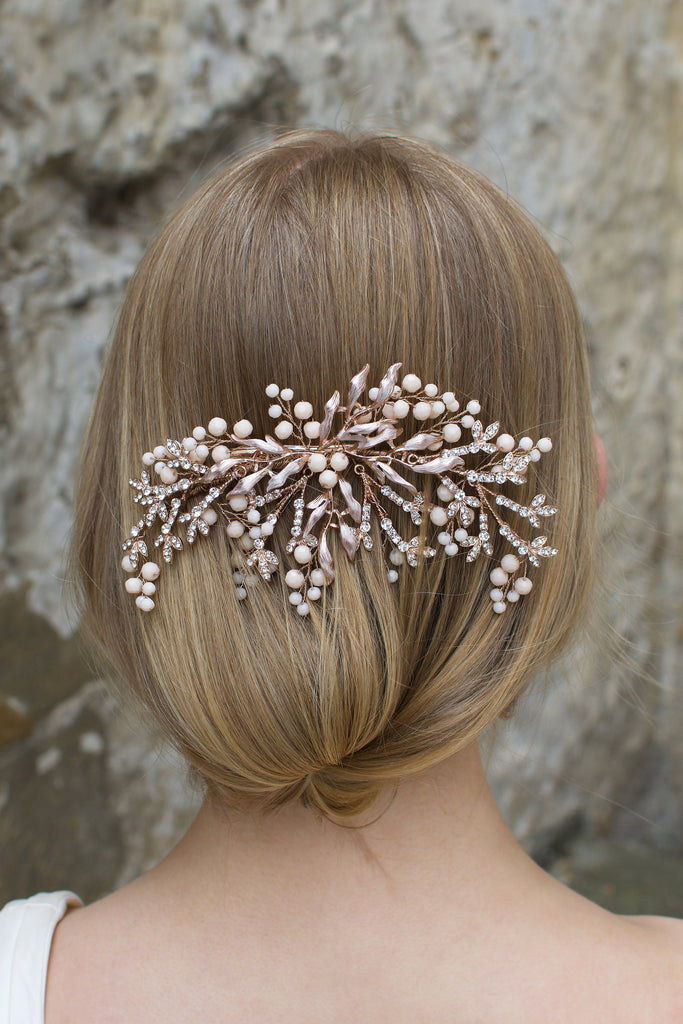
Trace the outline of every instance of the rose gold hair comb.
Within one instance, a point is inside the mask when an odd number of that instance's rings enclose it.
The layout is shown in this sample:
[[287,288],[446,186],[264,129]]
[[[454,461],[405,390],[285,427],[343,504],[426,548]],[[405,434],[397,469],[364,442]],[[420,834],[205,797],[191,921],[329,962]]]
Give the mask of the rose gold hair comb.
[[[266,388],[275,436],[252,438],[253,426],[246,418],[236,422],[229,435],[227,422],[218,416],[180,441],[169,440],[142,456],[146,470],[130,483],[145,512],[124,543],[123,569],[131,574],[124,585],[142,611],[152,611],[161,565],[148,559],[146,535],[159,521],[160,531],[154,542],[166,564],[183,548],[180,525],[190,546],[224,516],[227,534],[234,541],[233,574],[239,599],[246,599],[249,587],[280,569],[278,556],[267,547],[285,508],[293,501],[294,517],[286,549],[295,564],[284,574],[291,604],[304,617],[336,575],[328,535],[335,528],[347,557],[353,561],[360,546],[373,548],[372,519],[377,518],[382,545],[388,552],[388,578],[395,583],[402,565],[416,566],[420,557],[434,557],[440,548],[447,558],[463,552],[468,562],[493,553],[490,530],[493,525],[513,548],[490,573],[492,608],[498,614],[533,588],[526,569],[557,553],[543,535],[526,540],[502,518],[506,508],[536,529],[557,511],[538,493],[526,507],[495,490],[495,485],[524,484],[527,467],[553,448],[551,440],[499,434],[499,422],[483,427],[478,400],[469,401],[463,411],[452,391],[439,394],[437,386],[409,373],[397,384],[400,363],[394,363],[363,403],[369,364],[353,377],[345,406],[337,390],[325,404],[323,421],[314,420],[312,404],[303,400],[293,404],[293,391],[273,383]],[[431,503],[406,475],[435,475],[439,504]],[[408,532],[426,517],[438,531],[434,548]],[[399,533],[386,509],[389,502],[399,509],[407,526]],[[468,455],[490,456],[475,468],[466,468]],[[362,500],[353,496],[351,473],[360,478]],[[155,472],[160,482],[152,484],[149,473]]]

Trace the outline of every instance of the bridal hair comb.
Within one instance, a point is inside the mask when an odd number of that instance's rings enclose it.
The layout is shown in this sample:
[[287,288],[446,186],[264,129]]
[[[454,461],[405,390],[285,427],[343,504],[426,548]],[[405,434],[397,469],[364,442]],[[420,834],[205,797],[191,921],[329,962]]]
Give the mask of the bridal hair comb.
[[[169,440],[143,455],[144,472],[129,482],[144,513],[124,543],[123,569],[131,574],[124,585],[142,611],[152,611],[161,565],[148,559],[146,535],[158,520],[161,529],[154,542],[166,564],[184,546],[179,527],[190,546],[222,517],[234,547],[232,566],[238,599],[246,599],[249,587],[272,576],[280,567],[278,556],[267,546],[286,507],[293,501],[294,515],[286,550],[294,563],[285,574],[290,602],[303,617],[336,576],[329,538],[334,529],[348,558],[353,561],[360,546],[373,548],[372,519],[378,520],[382,547],[388,552],[388,578],[395,583],[402,565],[416,566],[420,557],[432,558],[440,548],[447,558],[462,552],[468,562],[493,553],[490,530],[492,526],[513,548],[490,573],[492,609],[499,614],[533,588],[526,569],[557,553],[543,535],[525,539],[502,518],[507,509],[536,529],[557,511],[538,493],[527,507],[496,491],[495,485],[524,484],[527,467],[552,448],[551,438],[515,438],[499,431],[499,422],[482,426],[479,401],[470,400],[462,411],[453,392],[442,392],[409,373],[397,384],[401,363],[394,363],[363,403],[369,364],[353,377],[345,406],[337,390],[325,404],[322,422],[314,419],[312,404],[294,400],[292,389],[272,383],[265,389],[275,429],[263,439],[252,438],[253,426],[247,419],[237,420],[229,434],[227,421],[217,416],[181,441]],[[409,476],[436,476],[439,505],[428,501]],[[409,531],[426,517],[438,531],[434,548]],[[386,509],[390,503],[399,509],[406,526],[399,532]],[[351,473],[359,478],[363,498],[354,497]],[[468,456],[489,456],[475,468],[467,468]],[[151,483],[152,471],[161,482]]]

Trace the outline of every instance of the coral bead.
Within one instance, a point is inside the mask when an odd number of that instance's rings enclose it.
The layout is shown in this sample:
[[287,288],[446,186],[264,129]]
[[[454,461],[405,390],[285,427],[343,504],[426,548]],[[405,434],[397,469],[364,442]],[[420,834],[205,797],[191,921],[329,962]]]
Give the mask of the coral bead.
[[183,439],[182,444],[186,452],[191,452],[195,450],[197,446],[197,440],[193,437],[188,436]]
[[461,430],[458,424],[449,423],[444,425],[442,433],[445,441],[449,443],[455,443],[461,438]]
[[492,570],[489,577],[492,584],[496,587],[502,587],[508,582],[508,574],[501,568],[499,567]]
[[271,383],[266,387],[265,391],[266,395],[270,398],[276,398],[279,394],[279,387],[276,383]]
[[150,597],[156,593],[156,587],[154,583],[150,581],[145,581],[142,586],[142,593],[146,596]]
[[320,597],[322,592],[320,588],[316,586],[307,589],[306,596],[309,601],[317,601]]
[[515,603],[520,599],[520,595],[515,589],[510,589],[507,594],[507,601],[510,603]]
[[522,577],[515,581],[514,588],[519,594],[524,595],[528,594],[532,589],[533,585],[532,581],[527,577]]
[[450,489],[446,485],[440,484],[437,488],[437,495],[440,500],[447,502],[451,501],[452,495]]
[[294,407],[294,415],[300,419],[309,419],[313,413],[313,408],[311,403],[306,401],[298,401]]
[[474,416],[478,415],[481,411],[481,407],[479,401],[473,400],[468,402],[466,408],[468,413]]
[[464,428],[469,429],[473,426],[474,422],[474,417],[470,414],[466,414],[461,418],[461,423]]
[[297,605],[297,612],[302,616],[306,616],[309,612],[309,607],[307,603],[303,601]]
[[438,506],[435,506],[430,510],[429,515],[431,521],[438,526],[442,526],[446,524],[448,520],[448,515],[445,509]]
[[304,424],[303,431],[306,437],[313,439],[320,437],[321,425],[319,421],[312,420]]
[[337,484],[338,480],[337,474],[332,470],[325,470],[319,474],[319,481],[322,487],[326,489],[331,489]]
[[155,605],[154,601],[149,597],[145,595],[141,594],[136,598],[135,602],[138,608],[139,608],[143,611],[148,612],[154,609]]
[[438,534],[437,539],[438,543],[445,546],[451,542],[451,538],[449,532],[443,531]]
[[223,435],[227,432],[227,421],[220,417],[213,417],[209,422],[208,427],[209,433],[215,437]]
[[260,522],[261,516],[260,511],[256,508],[250,508],[246,515],[247,521],[252,524],[256,524]]
[[425,385],[424,392],[428,397],[433,398],[438,394],[438,388],[435,383],[430,383]]
[[442,415],[445,411],[445,406],[443,402],[438,400],[431,403],[431,407],[430,418],[436,418]]
[[294,391],[290,388],[283,388],[280,392],[280,396],[282,400],[286,401],[290,401],[293,397]]
[[295,605],[300,604],[303,600],[302,594],[295,590],[289,594],[289,600],[290,604]]
[[143,581],[138,577],[126,579],[125,586],[126,591],[131,594],[138,594],[142,592],[143,588]]
[[523,436],[519,442],[519,448],[524,451],[530,451],[533,447],[533,440],[527,436]]
[[144,580],[148,581],[152,581],[158,578],[160,574],[160,566],[156,563],[151,561],[146,563],[142,566],[141,573]]
[[277,404],[272,404],[268,409],[268,415],[272,418],[278,419],[281,416],[283,411],[281,405]]
[[506,554],[501,560],[501,565],[502,569],[509,573],[515,572],[519,567],[520,563],[518,558],[512,554]]
[[506,604],[503,602],[495,602],[492,607],[494,612],[498,614],[502,614],[506,609]]
[[327,460],[325,455],[321,452],[314,452],[309,456],[308,465],[312,472],[320,473],[327,468]]
[[402,381],[402,386],[404,390],[410,393],[415,393],[419,391],[422,385],[421,379],[414,374],[406,374]]
[[205,441],[206,436],[206,432],[205,428],[201,426],[198,426],[193,429],[192,434],[195,439],[199,442]]
[[155,464],[156,458],[153,452],[145,452],[142,457],[142,461],[145,466],[151,466]]
[[136,566],[128,555],[123,557],[121,562],[122,568],[127,572],[132,572],[136,571]]
[[228,448],[224,445],[216,445],[212,450],[211,454],[214,462],[218,463],[228,458],[230,453]]
[[304,576],[302,572],[295,569],[291,569],[286,573],[285,580],[287,586],[293,589],[296,589],[302,586],[304,582]]
[[343,452],[334,452],[330,458],[330,465],[333,470],[338,471],[342,471],[348,467],[349,461],[348,456]]
[[326,582],[325,573],[320,569],[314,569],[310,574],[312,583],[318,587],[323,587]]
[[454,556],[458,551],[458,545],[454,543],[450,543],[445,545],[444,549],[446,556],[450,557]]
[[413,408],[413,415],[416,420],[425,420],[429,418],[431,414],[431,405],[426,402],[417,402]]
[[156,459],[160,460],[164,459],[168,457],[168,453],[166,449],[163,445],[159,445],[154,448],[153,453]]
[[542,437],[537,443],[536,447],[543,453],[549,452],[552,448],[552,440],[548,437]]
[[243,439],[249,437],[253,430],[253,426],[248,419],[243,419],[236,422],[233,426],[233,434],[239,438]]
[[209,508],[204,510],[201,514],[201,518],[209,525],[213,525],[217,522],[218,516],[217,512],[213,508]]
[[501,590],[496,588],[491,590],[489,595],[491,600],[494,602],[502,601],[504,599],[504,595]]
[[514,437],[506,433],[502,433],[496,440],[496,445],[502,452],[510,452],[516,447],[516,443]]
[[279,439],[284,440],[291,436],[293,432],[293,426],[290,422],[283,420],[276,425],[274,432]]
[[229,498],[229,505],[235,512],[244,511],[248,505],[248,500],[245,496],[237,495]]
[[410,408],[410,404],[403,399],[399,399],[394,404],[393,409],[393,413],[396,418],[401,419],[405,418],[409,414]]
[[245,531],[245,528],[243,524],[237,521],[232,521],[226,528],[226,532],[228,536],[235,539],[241,537]]
[[306,564],[310,562],[312,558],[312,553],[309,547],[305,545],[297,545],[294,550],[294,559],[300,564]]
[[532,462],[536,462],[540,460],[541,454],[537,448],[533,448],[528,452],[529,458]]

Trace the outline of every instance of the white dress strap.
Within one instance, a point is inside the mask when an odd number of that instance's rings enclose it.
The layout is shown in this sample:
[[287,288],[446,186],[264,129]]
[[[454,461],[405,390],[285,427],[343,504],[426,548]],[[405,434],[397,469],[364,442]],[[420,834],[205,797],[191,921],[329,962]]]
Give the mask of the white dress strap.
[[0,1024],[44,1024],[45,994],[48,963],[54,930],[70,906],[81,906],[80,898],[70,891],[60,891],[52,893],[39,893],[29,898],[11,901],[0,912]]

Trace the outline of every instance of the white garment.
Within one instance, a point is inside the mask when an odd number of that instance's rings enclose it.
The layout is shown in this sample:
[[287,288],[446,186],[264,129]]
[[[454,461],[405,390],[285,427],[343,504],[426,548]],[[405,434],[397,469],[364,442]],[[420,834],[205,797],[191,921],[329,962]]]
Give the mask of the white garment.
[[45,994],[48,963],[54,930],[70,906],[81,906],[81,900],[71,891],[59,891],[52,893],[40,893],[29,898],[11,901],[0,912],[0,1024],[44,1024]]

